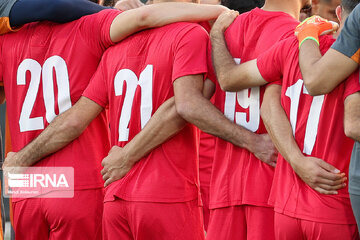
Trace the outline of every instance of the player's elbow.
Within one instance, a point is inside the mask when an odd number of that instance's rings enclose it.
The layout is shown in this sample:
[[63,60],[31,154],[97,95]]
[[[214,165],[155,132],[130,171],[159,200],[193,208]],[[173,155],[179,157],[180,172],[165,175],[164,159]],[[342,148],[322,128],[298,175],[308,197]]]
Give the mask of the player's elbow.
[[176,101],[176,110],[177,112],[182,118],[191,123],[194,121],[196,114],[197,102],[192,100],[194,99],[191,97],[185,99],[180,101]]
[[348,137],[358,141],[360,140],[360,134],[359,121],[355,121],[347,120],[345,117],[344,121],[344,125],[345,135]]
[[228,74],[220,74],[219,76],[218,74],[218,79],[220,87],[223,91],[231,92],[235,92],[240,90],[237,90],[236,86]]
[[320,84],[317,78],[315,77],[307,77],[309,78],[304,78],[304,84],[306,89],[311,96],[315,96],[320,95],[327,94],[328,92],[327,86],[325,85]]
[[145,29],[149,28],[154,27],[154,19],[152,18],[152,14],[149,8],[145,7],[140,7],[142,8],[136,9],[137,13],[137,18],[136,22],[138,26],[139,29]]
[[80,136],[86,127],[86,125],[79,117],[78,119],[75,115],[71,115],[64,119],[62,126],[58,129],[62,132],[66,132],[69,133],[68,136],[70,140],[74,139],[79,136]]
[[268,101],[263,101],[262,105],[261,106],[260,111],[261,119],[262,119],[264,123],[268,122],[270,117],[271,117],[272,113],[271,112],[271,108],[270,104],[272,104]]

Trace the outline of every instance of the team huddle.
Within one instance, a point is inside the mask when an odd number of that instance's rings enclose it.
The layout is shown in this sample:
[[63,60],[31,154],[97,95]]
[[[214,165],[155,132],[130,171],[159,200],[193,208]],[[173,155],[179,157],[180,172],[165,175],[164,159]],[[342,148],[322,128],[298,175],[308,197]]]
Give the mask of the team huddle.
[[154,0],[153,4],[124,11],[100,6],[87,0],[57,0],[56,14],[48,9],[28,17],[24,10],[29,1],[38,4],[38,0],[14,0],[1,2],[0,76],[6,101],[12,151],[6,157],[3,169],[18,167],[72,167],[74,171],[74,198],[50,198],[51,191],[32,198],[11,198],[15,239],[165,239],[198,239],[221,240],[256,239],[359,239],[360,209],[359,125],[360,115],[360,87],[358,65],[360,61],[360,1],[342,0],[336,12],[340,22],[340,35],[336,41],[331,34],[337,30],[338,25],[316,16],[306,19],[300,25],[300,11],[312,5],[310,0],[271,0],[259,1],[243,14],[220,5],[169,2]]

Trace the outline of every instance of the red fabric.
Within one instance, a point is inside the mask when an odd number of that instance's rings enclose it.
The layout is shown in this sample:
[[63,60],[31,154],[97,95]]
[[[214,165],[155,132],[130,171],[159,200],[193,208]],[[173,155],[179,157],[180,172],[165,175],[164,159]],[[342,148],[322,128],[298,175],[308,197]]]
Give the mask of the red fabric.
[[[187,240],[191,239],[198,240],[205,240],[204,233],[202,224],[201,207],[198,206],[198,201],[194,200],[189,202],[179,203],[161,203],[139,202],[130,202],[119,199],[113,201],[105,202],[104,206],[103,227],[103,240],[119,239],[123,240],[144,239],[169,240],[170,239]],[[120,217],[122,216],[131,216],[129,217]]]
[[[272,81],[282,77],[281,103],[295,131],[295,138],[299,147],[305,154],[322,159],[339,169],[342,172],[348,174],[350,158],[354,142],[345,136],[343,127],[344,109],[344,100],[347,96],[360,90],[359,73],[355,73],[345,82],[341,84],[329,94],[324,96],[313,97],[307,94],[303,83],[298,60],[297,38],[293,37],[278,44],[258,58],[258,68],[267,81]],[[299,178],[284,159],[281,156],[278,160],[271,195],[269,201],[275,205],[275,211],[293,217],[319,222],[339,224],[356,224],[351,208],[347,187],[338,191],[339,195],[322,195],[312,189]],[[323,54],[334,41],[330,36],[320,37],[320,46]],[[307,129],[308,132],[305,145],[305,133]],[[298,99],[299,103],[297,111],[295,106]],[[291,104],[293,104],[293,110],[291,114]]]
[[355,240],[359,239],[359,235],[356,224],[346,225],[348,224],[331,224],[323,223],[308,221],[290,217],[279,213],[275,213],[275,235],[277,240],[289,240],[287,239],[296,240],[310,239],[313,240],[321,240],[325,239],[330,240],[336,240],[340,239],[345,240]]
[[[270,206],[267,204],[274,172],[274,168],[262,162],[251,153],[245,149],[237,147],[232,144],[221,139],[216,139],[215,157],[214,161],[210,193],[210,209],[245,204],[260,206]],[[280,40],[293,35],[293,31],[299,22],[294,19],[289,15],[282,12],[269,12],[256,8],[250,12],[240,15],[228,29],[225,34],[227,45],[232,56],[239,59],[244,62],[254,59],[261,53],[265,51]],[[240,91],[244,94],[227,93],[221,90],[218,84],[215,95],[215,105],[221,111],[231,120],[259,134],[267,132],[260,118],[260,109],[264,88],[253,88],[250,92],[250,107],[246,104],[248,100],[249,90]]]
[[[47,107],[59,115],[59,106],[67,102],[73,105],[78,101],[96,69],[102,55],[106,48],[113,45],[109,35],[111,22],[120,12],[116,10],[104,10],[99,13],[85,17],[67,24],[59,24],[48,22],[35,23],[24,26],[22,31],[1,36],[1,65],[5,66],[0,72],[0,79],[4,81],[5,90],[13,151],[18,151],[40,134],[53,118],[46,118],[46,113],[52,112],[45,109],[45,99],[48,103]],[[85,189],[102,187],[103,181],[100,172],[101,168],[100,161],[107,155],[109,148],[107,138],[105,114],[100,114],[89,126],[80,137],[63,149],[39,162],[35,166],[70,166],[75,168],[75,189]],[[44,125],[36,130],[20,130],[21,113],[25,114],[27,108],[30,112],[30,116],[23,118],[24,127],[31,127],[35,126],[29,121],[38,121]],[[66,101],[66,98],[58,99],[59,94],[59,81],[62,85],[62,94],[71,96],[71,101]],[[29,97],[32,92],[37,97],[32,107],[31,100],[25,104],[25,96]],[[44,83],[53,84],[53,91],[43,91]],[[50,60],[54,60],[55,69],[45,65],[52,64]],[[44,98],[44,92],[53,97]],[[26,71],[26,74],[21,74],[21,70]],[[49,103],[52,98],[55,103]],[[39,86],[35,85],[38,79]],[[70,86],[65,86],[68,81]],[[46,77],[51,74],[55,76]],[[23,86],[21,80],[25,81]]]
[[224,208],[220,208],[212,210],[211,211],[209,226],[209,230],[207,233],[207,240],[226,240],[230,239],[247,240],[245,239],[258,240],[266,239],[273,240],[274,238],[274,212],[272,208],[252,206],[248,205],[244,205],[240,206],[233,206]]
[[31,198],[13,203],[14,225],[14,229],[17,240],[44,240],[63,239],[96,240],[101,239],[102,231],[103,196],[103,189],[97,189],[93,190],[79,190],[74,192],[74,198]]
[[208,226],[210,212],[209,207],[209,197],[210,185],[212,166],[214,155],[214,151],[215,137],[204,132],[200,132],[200,136],[199,157],[199,170],[200,188],[203,205],[204,225],[205,230],[207,230]]
[[[183,76],[195,74],[203,74],[207,72],[206,56],[207,52],[208,34],[198,24],[178,23],[159,28],[145,31],[128,38],[107,51],[104,55],[102,61],[89,86],[84,93],[85,96],[103,106],[109,104],[111,139],[111,145],[125,146],[141,129],[141,124],[145,124],[148,120],[141,113],[140,109],[149,114],[147,118],[156,111],[158,107],[168,99],[174,96],[172,82]],[[179,202],[192,200],[197,198],[199,193],[198,170],[198,132],[196,128],[189,124],[174,137],[157,148],[137,163],[124,178],[109,185],[106,190],[105,201],[112,201],[116,197],[130,201],[169,202]],[[127,137],[122,135],[125,131],[119,131],[119,119],[124,116],[131,116],[128,125],[129,133]],[[129,95],[127,88],[133,88],[134,94],[131,108],[127,108],[124,98]],[[122,93],[115,97],[115,85],[124,87]],[[126,81],[119,81],[123,73],[127,74],[127,79],[132,78],[134,82]],[[142,87],[138,84],[143,84],[147,87]],[[150,98],[146,99],[146,92]]]

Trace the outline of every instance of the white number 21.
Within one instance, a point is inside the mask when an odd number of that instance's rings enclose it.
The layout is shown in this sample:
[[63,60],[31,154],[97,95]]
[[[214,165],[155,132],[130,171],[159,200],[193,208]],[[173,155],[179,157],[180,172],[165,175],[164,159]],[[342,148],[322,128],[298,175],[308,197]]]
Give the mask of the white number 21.
[[119,96],[123,94],[123,83],[126,82],[126,91],[119,122],[119,142],[128,141],[129,137],[129,130],[128,126],[130,121],[133,101],[138,84],[141,89],[141,104],[140,108],[141,124],[141,128],[143,128],[149,120],[150,120],[153,106],[152,101],[152,92],[153,70],[153,65],[149,65],[140,73],[139,80],[134,72],[128,69],[123,69],[118,72],[115,77],[114,82],[115,95]]

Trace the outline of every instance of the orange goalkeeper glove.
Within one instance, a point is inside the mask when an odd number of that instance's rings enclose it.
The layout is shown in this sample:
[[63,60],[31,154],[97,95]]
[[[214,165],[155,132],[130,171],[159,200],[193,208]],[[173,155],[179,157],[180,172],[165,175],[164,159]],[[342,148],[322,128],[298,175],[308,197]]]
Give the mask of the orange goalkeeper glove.
[[297,36],[299,43],[299,49],[305,40],[309,39],[314,40],[319,46],[319,36],[331,33],[336,32],[339,26],[337,23],[330,21],[315,15],[306,19],[296,27],[295,31],[295,35]]

